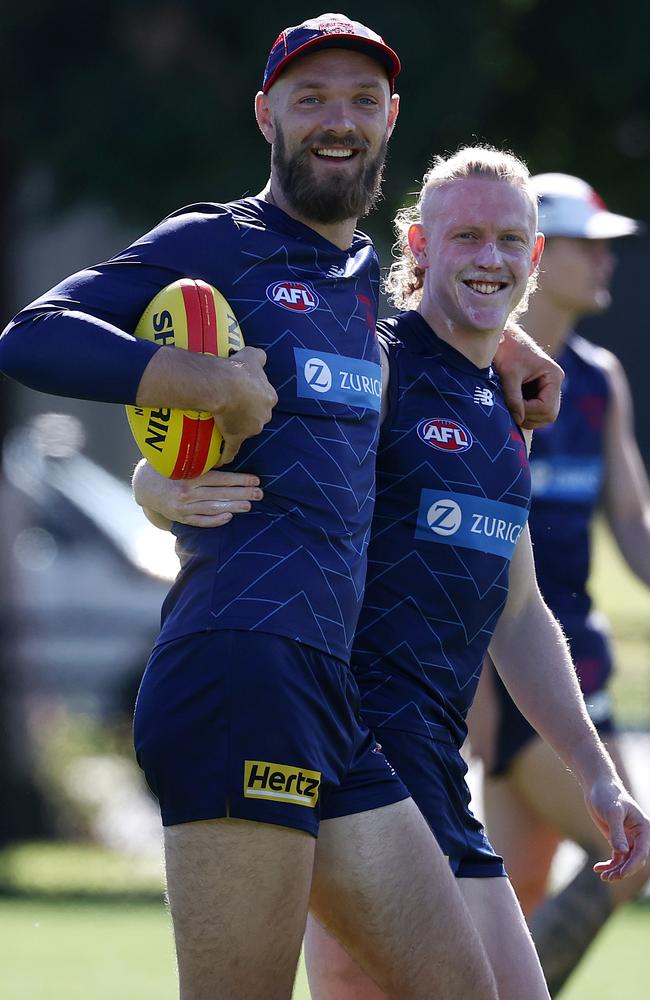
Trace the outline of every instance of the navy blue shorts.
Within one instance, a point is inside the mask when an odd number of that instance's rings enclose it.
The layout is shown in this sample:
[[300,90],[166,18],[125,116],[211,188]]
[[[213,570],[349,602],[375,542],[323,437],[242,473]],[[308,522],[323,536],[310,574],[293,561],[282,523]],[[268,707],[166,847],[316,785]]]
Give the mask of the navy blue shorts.
[[255,632],[226,630],[196,633],[155,646],[145,672],[135,707],[134,738],[137,759],[160,806],[164,826],[230,816],[300,829],[317,836],[320,820],[366,811],[408,798],[408,793],[359,716],[359,696],[356,682],[345,662],[283,637]]
[[471,812],[469,805],[471,796],[465,780],[467,765],[460,753],[452,743],[447,744],[424,735],[381,727],[375,731],[376,738],[386,756],[399,775],[425,818],[456,876],[471,878],[506,876],[502,858],[496,854],[488,840],[482,825]]
[[[494,670],[493,674],[500,714],[497,732],[495,762],[489,774],[495,778],[506,774],[516,756],[537,734],[525,717],[521,714],[499,677]],[[605,739],[617,731],[609,691],[605,688],[584,696],[588,712],[601,738]]]

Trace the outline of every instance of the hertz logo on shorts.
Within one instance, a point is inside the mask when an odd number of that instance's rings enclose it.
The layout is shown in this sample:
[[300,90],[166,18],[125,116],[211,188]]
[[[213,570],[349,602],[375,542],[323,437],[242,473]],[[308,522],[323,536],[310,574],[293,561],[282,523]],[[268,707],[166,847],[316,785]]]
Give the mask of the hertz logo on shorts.
[[297,767],[264,761],[244,760],[244,797],[249,798],[267,799],[314,808],[318,801],[321,773]]

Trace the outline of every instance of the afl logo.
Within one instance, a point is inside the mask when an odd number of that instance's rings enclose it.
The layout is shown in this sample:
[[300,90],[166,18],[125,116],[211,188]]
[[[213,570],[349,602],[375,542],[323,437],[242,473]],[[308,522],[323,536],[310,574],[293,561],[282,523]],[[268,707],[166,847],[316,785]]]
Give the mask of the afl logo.
[[455,534],[460,527],[462,520],[462,513],[459,505],[450,499],[442,499],[433,503],[427,512],[427,522],[431,530],[438,535],[447,536]]
[[266,296],[273,303],[285,309],[296,312],[307,313],[316,309],[319,304],[319,298],[313,289],[306,283],[290,281],[279,281],[268,286],[266,290]]
[[305,380],[311,389],[320,393],[325,393],[329,391],[332,385],[332,374],[330,368],[323,360],[316,357],[312,357],[304,364],[304,374]]
[[472,446],[473,440],[469,431],[461,424],[451,419],[445,418],[430,418],[420,421],[417,427],[418,436],[426,444],[434,448],[447,452],[460,453],[466,451]]

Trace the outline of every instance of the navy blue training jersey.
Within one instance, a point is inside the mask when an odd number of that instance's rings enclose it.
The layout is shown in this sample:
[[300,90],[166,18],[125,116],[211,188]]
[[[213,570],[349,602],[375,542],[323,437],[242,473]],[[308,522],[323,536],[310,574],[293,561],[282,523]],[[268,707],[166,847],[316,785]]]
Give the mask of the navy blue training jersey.
[[507,597],[510,559],[527,519],[530,492],[530,476],[524,440],[506,406],[493,369],[480,369],[433,333],[422,317],[412,310],[378,325],[390,360],[389,413],[382,427],[377,460],[377,497],[368,560],[366,594],[351,660],[362,692],[362,714],[381,740],[381,727],[417,732],[461,746],[466,734],[465,716],[473,698],[486,650]]
[[607,376],[595,357],[598,349],[574,334],[558,359],[565,372],[562,405],[556,423],[535,432],[531,451],[532,499],[530,525],[539,585],[547,604],[563,625],[569,639],[584,691],[589,694],[601,687],[611,670],[611,652],[604,627],[591,610],[591,601],[587,588],[590,566],[590,526],[601,496],[604,462],[604,434],[610,391]]
[[381,369],[375,333],[379,272],[375,250],[369,238],[357,232],[350,247],[344,251],[275,207],[253,197],[225,205],[201,204],[178,211],[111,261],[69,278],[18,316],[0,351],[0,366],[19,379],[26,370],[35,388],[68,394],[91,385],[87,395],[130,402],[154,347],[143,344],[142,353],[125,351],[125,340],[114,331],[132,332],[147,304],[161,288],[183,276],[201,279],[219,288],[233,307],[247,344],[265,349],[268,356],[266,372],[280,399],[261,435],[245,443],[231,469],[257,473],[265,496],[245,518],[234,518],[227,530],[175,525],[182,570],[163,607],[162,641],[209,628],[255,629],[290,637],[347,660],[363,591],[367,544],[374,497],[374,470],[381,390]]

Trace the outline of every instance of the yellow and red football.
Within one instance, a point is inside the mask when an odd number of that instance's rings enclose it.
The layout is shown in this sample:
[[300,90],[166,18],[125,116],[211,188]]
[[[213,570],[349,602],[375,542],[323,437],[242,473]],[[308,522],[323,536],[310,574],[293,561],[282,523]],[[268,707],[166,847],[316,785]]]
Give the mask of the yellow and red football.
[[[216,288],[201,280],[184,278],[165,287],[153,298],[140,319],[134,332],[137,336],[161,345],[227,357],[244,346],[243,337],[233,311],[225,298]],[[171,479],[193,478],[218,465],[224,441],[211,413],[167,408],[146,408],[129,405],[126,409],[129,426],[142,454],[159,473]]]

